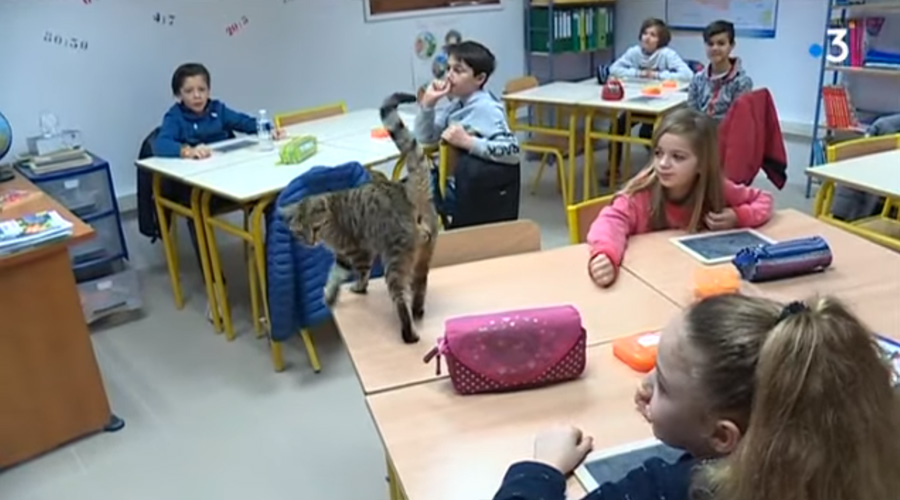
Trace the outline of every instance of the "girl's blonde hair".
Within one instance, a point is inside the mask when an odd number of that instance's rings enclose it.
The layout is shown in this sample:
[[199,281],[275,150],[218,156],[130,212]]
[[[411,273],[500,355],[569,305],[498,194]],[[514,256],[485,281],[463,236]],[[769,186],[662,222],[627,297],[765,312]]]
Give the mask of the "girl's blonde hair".
[[686,317],[689,343],[700,356],[694,371],[713,412],[735,421],[744,434],[733,454],[700,470],[695,482],[695,497],[723,500],[887,500],[900,498],[900,441],[896,434],[900,421],[900,396],[891,385],[891,368],[871,332],[837,300],[825,298],[784,306],[771,300],[735,295],[725,295],[704,300],[691,308]]
[[[666,116],[659,127],[655,130],[652,139],[652,149],[655,151],[662,136],[666,134],[674,134],[687,140],[697,160],[698,177],[692,193],[685,202],[694,205],[687,230],[691,232],[696,232],[703,228],[703,217],[710,212],[720,212],[724,207],[724,198],[719,160],[716,122],[706,115],[691,109],[684,108],[675,111]],[[646,190],[651,190],[651,212],[650,223],[652,230],[668,229],[665,211],[666,198],[664,189],[659,182],[652,161],[624,186],[624,193],[630,195]]]

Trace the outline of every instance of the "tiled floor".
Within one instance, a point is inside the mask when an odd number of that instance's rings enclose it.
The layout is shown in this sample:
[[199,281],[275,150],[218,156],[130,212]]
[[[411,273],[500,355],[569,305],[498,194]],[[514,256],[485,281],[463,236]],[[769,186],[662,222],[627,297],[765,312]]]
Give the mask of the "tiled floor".
[[[174,309],[160,245],[151,246],[137,234],[135,220],[128,220],[127,227],[133,265],[142,271],[143,315],[127,322],[98,329],[91,336],[114,411],[127,422],[119,433],[97,434],[0,473],[0,499],[21,500],[87,499],[91,500],[200,499],[233,500],[344,499],[387,499],[383,454],[376,430],[366,410],[356,376],[345,350],[332,328],[315,333],[324,369],[319,375],[312,373],[298,339],[285,350],[289,365],[283,374],[272,372],[266,342],[253,336],[248,319],[245,279],[240,274],[240,246],[231,242],[227,247],[229,288],[239,295],[233,299],[239,337],[232,343],[213,333],[203,314],[205,304],[198,271],[188,270],[184,279],[189,300],[184,311]],[[568,243],[561,200],[555,190],[552,172],[547,173],[535,197],[523,190],[521,217],[540,222],[545,248]],[[791,184],[778,194],[779,207],[807,208],[811,203],[802,196],[802,184]],[[194,262],[189,249],[182,248],[184,265]],[[529,180],[534,169],[526,168],[522,176]]]

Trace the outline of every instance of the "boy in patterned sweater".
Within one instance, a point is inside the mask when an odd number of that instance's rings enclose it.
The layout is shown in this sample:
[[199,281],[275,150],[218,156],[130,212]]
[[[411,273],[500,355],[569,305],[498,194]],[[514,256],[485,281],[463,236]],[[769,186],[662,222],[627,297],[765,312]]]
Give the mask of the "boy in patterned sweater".
[[734,25],[729,21],[719,20],[713,22],[706,27],[703,34],[709,65],[702,71],[694,75],[689,86],[688,99],[689,106],[719,121],[723,119],[732,105],[739,96],[752,90],[753,82],[743,69],[739,57],[730,57],[735,45]]

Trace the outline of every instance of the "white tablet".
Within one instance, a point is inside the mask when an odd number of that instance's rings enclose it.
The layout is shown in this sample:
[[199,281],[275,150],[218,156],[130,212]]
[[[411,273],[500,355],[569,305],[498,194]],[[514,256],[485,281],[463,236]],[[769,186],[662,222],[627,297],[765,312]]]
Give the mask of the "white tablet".
[[696,234],[671,238],[671,242],[701,262],[708,265],[717,264],[728,262],[741,250],[748,247],[756,247],[760,245],[775,243],[776,241],[752,229],[736,229],[732,230]]
[[651,438],[601,450],[591,452],[584,461],[575,471],[575,475],[587,492],[595,491],[600,485],[610,482],[617,482],[623,479],[630,471],[639,467],[647,460],[656,457],[670,463],[676,463],[686,452],[667,446],[655,438]]
[[895,341],[886,337],[876,335],[877,342],[884,352],[886,360],[891,367],[893,372],[892,377],[892,383],[899,392],[900,390],[900,342]]
[[221,153],[226,153],[237,150],[252,146],[257,144],[257,141],[252,139],[241,139],[234,142],[229,142],[211,147],[212,150]]

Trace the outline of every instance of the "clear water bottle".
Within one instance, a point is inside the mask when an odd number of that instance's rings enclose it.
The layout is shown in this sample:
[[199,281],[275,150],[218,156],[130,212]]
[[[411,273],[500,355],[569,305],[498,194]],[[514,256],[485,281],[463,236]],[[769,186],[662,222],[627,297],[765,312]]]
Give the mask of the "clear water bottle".
[[264,151],[268,151],[274,149],[273,132],[273,126],[272,122],[269,118],[265,109],[261,109],[258,114],[257,121],[257,129],[258,141],[260,149]]

